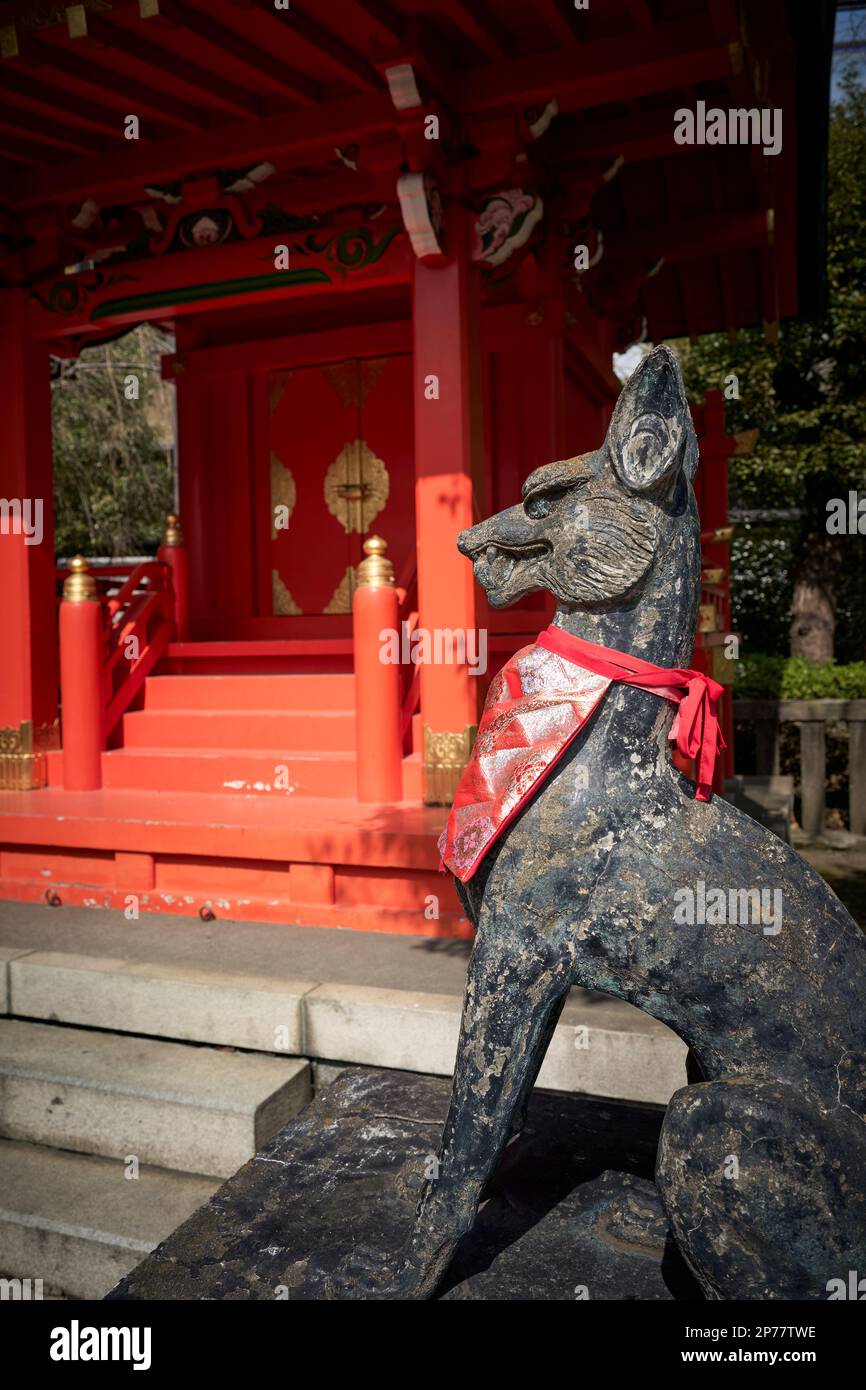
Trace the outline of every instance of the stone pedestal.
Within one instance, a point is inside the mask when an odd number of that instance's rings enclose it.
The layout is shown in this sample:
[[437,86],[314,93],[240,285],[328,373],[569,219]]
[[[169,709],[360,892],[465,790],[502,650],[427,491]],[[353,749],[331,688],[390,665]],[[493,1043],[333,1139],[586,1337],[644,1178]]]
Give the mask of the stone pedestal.
[[[448,1080],[391,1071],[353,1069],[345,1072],[113,1290],[108,1299],[139,1300],[321,1299],[327,1274],[339,1266],[356,1243],[389,1253],[401,1245],[409,1230],[426,1167],[434,1161],[450,1088]],[[470,1235],[464,1239],[440,1292],[445,1299],[516,1300],[693,1300],[702,1296],[669,1238],[652,1179],[662,1108],[537,1092],[531,1103],[526,1131],[508,1149]]]

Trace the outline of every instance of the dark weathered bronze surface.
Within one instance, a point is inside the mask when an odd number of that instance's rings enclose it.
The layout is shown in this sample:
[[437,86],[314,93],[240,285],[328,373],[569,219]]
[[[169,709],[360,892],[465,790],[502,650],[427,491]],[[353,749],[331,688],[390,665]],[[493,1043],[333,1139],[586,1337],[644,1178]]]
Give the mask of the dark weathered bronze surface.
[[[523,1112],[568,988],[574,983],[627,1000],[671,1027],[689,1044],[698,1081],[677,1093],[666,1111],[655,1179],[676,1241],[708,1297],[825,1299],[827,1282],[866,1269],[866,942],[827,884],[787,846],[724,800],[696,802],[693,787],[672,765],[667,741],[674,707],[650,692],[616,684],[560,763],[460,893],[478,933],[469,967],[459,1050],[438,1175],[422,1194],[413,1235],[392,1261],[357,1258],[330,1283],[336,1297],[429,1297],[435,1292],[461,1238],[472,1227],[482,1192]],[[699,526],[691,482],[699,455],[678,364],[668,348],[658,347],[623,388],[604,445],[595,453],[540,469],[526,482],[523,502],[462,534],[459,543],[495,606],[504,606],[532,589],[547,587],[559,600],[555,622],[565,630],[663,666],[688,665],[699,597]],[[782,923],[745,920],[680,924],[675,893],[701,885],[728,893],[755,890],[781,893]]]

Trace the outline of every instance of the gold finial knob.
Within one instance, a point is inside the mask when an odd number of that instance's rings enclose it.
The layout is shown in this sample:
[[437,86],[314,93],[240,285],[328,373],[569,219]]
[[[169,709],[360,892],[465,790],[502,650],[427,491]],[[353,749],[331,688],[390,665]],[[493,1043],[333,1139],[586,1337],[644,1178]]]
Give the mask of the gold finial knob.
[[86,558],[79,554],[70,560],[68,566],[68,575],[64,581],[63,592],[63,601],[71,603],[94,601],[98,599],[96,584],[93,576],[89,573]]
[[185,543],[179,516],[170,513],[166,518],[166,522],[162,544],[176,548],[183,547]]
[[373,535],[363,543],[365,558],[358,566],[356,587],[367,587],[374,588],[394,586],[395,580],[393,567],[386,555],[387,544],[381,537]]

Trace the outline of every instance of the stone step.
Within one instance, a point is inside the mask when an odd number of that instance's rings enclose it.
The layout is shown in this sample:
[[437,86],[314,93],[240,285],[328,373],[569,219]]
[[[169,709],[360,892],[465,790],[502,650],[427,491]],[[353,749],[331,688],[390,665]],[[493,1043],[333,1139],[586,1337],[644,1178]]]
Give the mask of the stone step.
[[[29,938],[35,949],[7,961],[12,1011],[16,1016],[272,1052],[281,1047],[319,1062],[360,1064],[446,1075],[454,1068],[469,942],[444,943],[370,933],[244,923],[209,924],[177,917],[168,935],[157,919],[143,917],[132,930],[119,914],[103,912],[97,929],[85,912],[62,908],[51,912],[6,903],[7,930],[0,919],[0,946],[13,951]],[[672,1032],[642,1012],[610,997],[572,990],[538,1080],[542,1087],[664,1105],[685,1081],[685,1046]]]
[[0,1276],[30,1281],[31,1297],[36,1292],[35,1280],[42,1280],[46,1296],[49,1289],[67,1298],[97,1300],[206,1201],[220,1185],[215,1179],[142,1165],[136,1178],[127,1178],[125,1165],[114,1160],[52,1149],[26,1143],[0,1140]]
[[5,1019],[0,1021],[0,1136],[123,1160],[135,1155],[139,1163],[209,1175],[229,1176],[306,1104],[310,1096],[310,1070],[304,1060],[224,1051],[145,1038]]

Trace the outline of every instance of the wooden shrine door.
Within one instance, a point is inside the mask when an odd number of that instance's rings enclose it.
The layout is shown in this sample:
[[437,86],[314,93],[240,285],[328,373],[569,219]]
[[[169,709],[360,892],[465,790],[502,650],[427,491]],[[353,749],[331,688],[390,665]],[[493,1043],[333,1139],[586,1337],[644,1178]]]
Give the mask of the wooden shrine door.
[[363,556],[362,541],[373,533],[385,538],[398,582],[405,581],[415,548],[413,421],[411,359],[408,354],[375,359],[359,359],[272,373],[269,382],[269,443],[270,453],[272,612],[275,616],[319,615],[323,618],[351,613],[356,568]]

